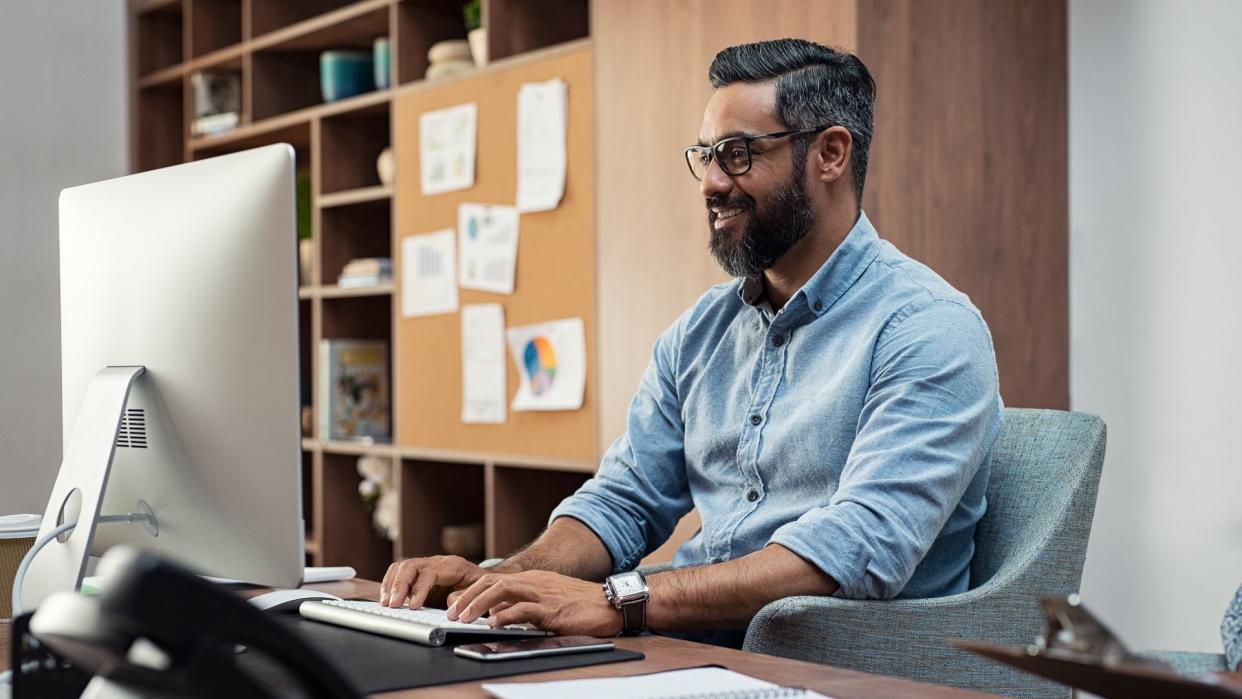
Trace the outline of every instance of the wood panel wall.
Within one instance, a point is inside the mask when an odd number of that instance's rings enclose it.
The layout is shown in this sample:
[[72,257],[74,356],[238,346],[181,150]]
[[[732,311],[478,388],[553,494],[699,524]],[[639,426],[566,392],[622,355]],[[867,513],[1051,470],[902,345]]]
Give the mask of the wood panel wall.
[[1064,0],[947,0],[941,3],[912,0],[868,0],[858,5],[858,53],[877,81],[877,125],[863,205],[882,235],[908,254],[924,262],[973,299],[990,326],[997,354],[1002,396],[1009,406],[1068,409],[1068,190],[1066,6]]
[[[600,367],[599,435],[601,452],[624,429],[625,414],[656,337],[709,286],[725,279],[707,251],[707,229],[701,197],[681,158],[681,150],[695,140],[708,96],[707,68],[718,49],[739,43],[793,35],[857,52],[874,74],[878,85],[877,126],[863,205],[882,235],[910,255],[925,262],[970,296],[992,327],[1004,400],[1011,406],[1068,408],[1066,19],[1065,0],[947,0],[927,3],[919,0],[675,0],[592,1],[591,10],[599,132],[597,200],[599,340],[608,360]],[[668,545],[648,560],[665,560],[698,523],[689,517]]]

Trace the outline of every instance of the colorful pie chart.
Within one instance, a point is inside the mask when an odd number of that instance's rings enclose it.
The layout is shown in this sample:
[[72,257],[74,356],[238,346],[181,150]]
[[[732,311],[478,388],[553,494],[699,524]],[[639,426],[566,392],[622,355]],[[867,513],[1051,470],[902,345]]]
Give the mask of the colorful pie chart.
[[537,336],[528,342],[523,353],[524,364],[532,393],[536,396],[540,396],[552,389],[556,377],[557,367],[555,351],[550,341],[542,336]]

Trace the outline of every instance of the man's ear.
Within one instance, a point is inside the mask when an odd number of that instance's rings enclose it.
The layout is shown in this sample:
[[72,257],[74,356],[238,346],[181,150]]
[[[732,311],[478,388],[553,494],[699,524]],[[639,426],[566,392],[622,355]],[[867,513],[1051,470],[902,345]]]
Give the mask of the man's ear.
[[842,177],[848,170],[852,149],[852,136],[844,126],[833,126],[818,135],[812,145],[812,160],[816,180],[826,183],[834,182]]

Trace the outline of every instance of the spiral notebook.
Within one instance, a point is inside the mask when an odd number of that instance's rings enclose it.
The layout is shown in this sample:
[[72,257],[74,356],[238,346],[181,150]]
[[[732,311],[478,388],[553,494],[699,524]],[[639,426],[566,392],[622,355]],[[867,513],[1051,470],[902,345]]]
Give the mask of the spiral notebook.
[[579,699],[584,696],[593,699],[830,699],[813,691],[795,687],[785,687],[718,667],[703,667],[634,676],[531,683],[487,683],[482,685],[483,689],[499,699]]

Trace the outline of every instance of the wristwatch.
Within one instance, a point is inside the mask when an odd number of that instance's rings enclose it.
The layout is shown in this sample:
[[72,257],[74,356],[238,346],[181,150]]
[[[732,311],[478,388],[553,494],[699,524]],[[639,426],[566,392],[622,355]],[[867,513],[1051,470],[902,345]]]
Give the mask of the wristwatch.
[[637,635],[645,630],[645,609],[650,596],[649,588],[643,575],[638,570],[609,576],[603,584],[605,596],[611,604],[623,613],[623,635]]

